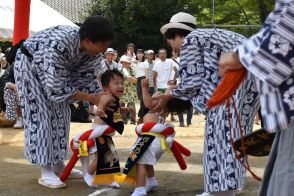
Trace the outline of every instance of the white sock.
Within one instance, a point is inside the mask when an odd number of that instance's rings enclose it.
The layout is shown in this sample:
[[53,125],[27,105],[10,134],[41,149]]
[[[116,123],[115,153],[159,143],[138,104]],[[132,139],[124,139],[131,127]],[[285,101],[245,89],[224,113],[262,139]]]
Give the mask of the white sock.
[[148,183],[157,184],[158,183],[155,177],[153,177],[155,176],[151,177],[147,179],[147,183],[150,182]]
[[44,165],[42,166],[41,167],[41,177],[43,180],[46,179],[51,179],[55,181],[55,180],[59,181],[60,180],[58,176],[57,177],[54,171],[52,166],[50,165]]
[[84,179],[88,186],[92,187],[94,185],[92,183],[94,176],[89,174],[90,173],[85,173],[84,175]]
[[147,195],[147,193],[145,187],[136,187],[134,191],[131,196],[143,196]]
[[146,191],[149,192],[151,191],[158,186],[158,182],[154,176],[147,179],[146,187]]

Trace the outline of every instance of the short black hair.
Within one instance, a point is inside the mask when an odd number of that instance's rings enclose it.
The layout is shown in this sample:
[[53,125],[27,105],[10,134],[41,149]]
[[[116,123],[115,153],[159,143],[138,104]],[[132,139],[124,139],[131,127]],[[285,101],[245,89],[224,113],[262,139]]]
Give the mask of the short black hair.
[[96,16],[91,16],[87,18],[81,26],[79,32],[80,40],[84,40],[86,38],[90,39],[93,43],[100,41],[109,41],[113,39],[114,37],[114,31],[111,24],[110,23],[107,19],[101,16],[95,15]]
[[133,47],[135,50],[135,45],[133,43],[129,43],[128,45],[127,43],[127,49],[129,47]]
[[191,31],[182,29],[175,28],[171,28],[167,30],[164,35],[165,39],[174,39],[178,36],[182,37],[186,37]]
[[167,106],[168,112],[177,113],[182,113],[188,110],[192,107],[192,105],[190,101],[191,100],[183,100],[176,98],[174,98],[167,102]]
[[158,51],[158,53],[161,53],[159,51],[163,50],[163,52],[164,50],[166,54],[167,52],[168,51],[164,48],[160,48]]
[[115,69],[111,69],[113,70],[108,70],[104,72],[101,76],[101,83],[103,87],[106,86],[108,86],[110,82],[111,79],[114,79],[115,76],[117,76],[123,79],[124,79],[124,77],[122,73],[119,70]]
[[[137,55],[138,51],[139,53],[143,53],[144,54],[142,58],[142,62],[146,61],[145,60],[145,54],[143,49],[137,49],[136,52]],[[136,56],[136,60],[138,60],[137,56]]]
[[16,55],[16,54],[18,50],[22,45],[25,40],[23,39],[24,40],[20,40],[18,43],[11,47],[10,51],[6,54],[6,59],[7,61],[10,65],[14,63]]

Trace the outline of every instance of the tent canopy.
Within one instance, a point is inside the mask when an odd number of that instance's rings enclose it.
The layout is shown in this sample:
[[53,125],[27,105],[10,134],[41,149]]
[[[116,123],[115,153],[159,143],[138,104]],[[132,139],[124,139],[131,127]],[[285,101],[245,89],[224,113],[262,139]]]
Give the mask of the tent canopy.
[[[78,26],[63,16],[55,10],[39,0],[31,0],[30,13],[30,17],[29,32],[30,36],[42,30],[53,26],[60,25]],[[12,41],[13,37],[14,17],[14,8],[15,0],[0,0],[0,14],[1,18],[0,23],[0,41]]]

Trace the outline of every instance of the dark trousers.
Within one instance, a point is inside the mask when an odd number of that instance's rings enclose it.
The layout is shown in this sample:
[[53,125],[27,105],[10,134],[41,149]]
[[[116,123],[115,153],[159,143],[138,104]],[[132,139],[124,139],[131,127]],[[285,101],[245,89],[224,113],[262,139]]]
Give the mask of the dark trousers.
[[138,99],[140,100],[140,107],[138,113],[138,118],[141,118],[143,116],[143,112],[146,107],[143,101],[143,97],[141,83],[142,80],[145,79],[145,76],[141,77],[138,77],[137,79],[137,83],[136,87]]
[[[188,110],[187,111],[187,125],[191,124],[193,113],[193,108],[192,107]],[[179,113],[178,115],[179,121],[180,123],[184,123],[184,120],[183,113]]]

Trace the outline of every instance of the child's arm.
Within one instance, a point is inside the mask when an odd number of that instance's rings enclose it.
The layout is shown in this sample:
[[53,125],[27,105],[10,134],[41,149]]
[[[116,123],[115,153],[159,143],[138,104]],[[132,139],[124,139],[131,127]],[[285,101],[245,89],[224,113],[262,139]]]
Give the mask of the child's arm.
[[150,109],[156,105],[157,101],[158,100],[152,100],[150,95],[149,92],[149,84],[148,80],[144,79],[141,82],[142,92],[144,105],[149,109]]

